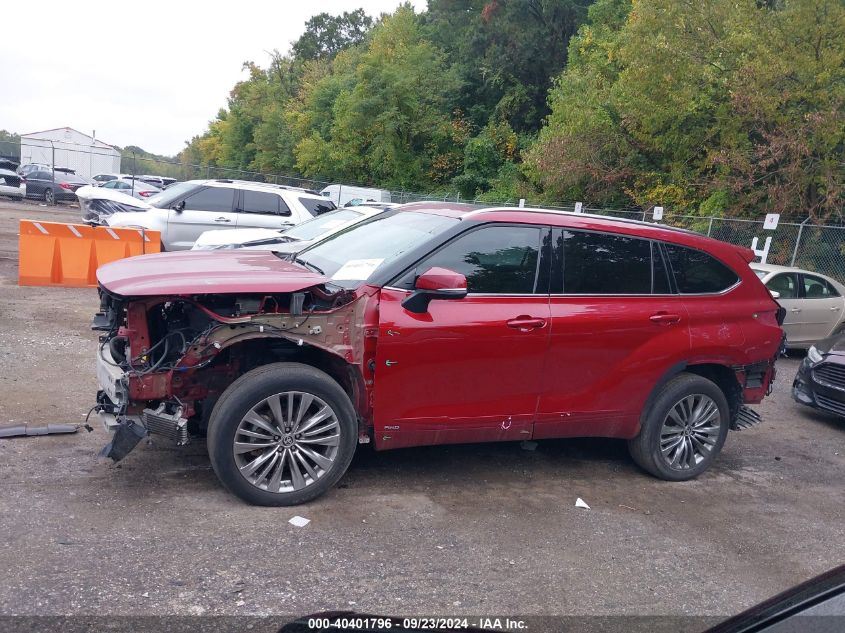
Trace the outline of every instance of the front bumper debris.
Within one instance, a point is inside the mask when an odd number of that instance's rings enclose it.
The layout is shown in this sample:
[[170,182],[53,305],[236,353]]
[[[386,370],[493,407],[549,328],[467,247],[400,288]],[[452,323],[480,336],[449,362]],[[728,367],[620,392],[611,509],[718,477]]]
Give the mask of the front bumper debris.
[[100,457],[107,457],[116,462],[121,460],[147,435],[147,431],[140,425],[135,423],[130,420],[123,420],[117,422],[115,430],[111,440],[100,452]]

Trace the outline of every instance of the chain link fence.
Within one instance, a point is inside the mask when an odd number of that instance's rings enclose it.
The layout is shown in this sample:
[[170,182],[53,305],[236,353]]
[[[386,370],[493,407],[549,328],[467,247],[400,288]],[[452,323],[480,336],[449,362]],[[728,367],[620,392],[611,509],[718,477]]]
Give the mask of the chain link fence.
[[[55,168],[71,168],[84,178],[91,178],[98,173],[117,173],[132,176],[163,176],[179,180],[204,179],[233,179],[263,182],[302,188],[318,192],[332,184],[351,187],[379,187],[370,184],[354,183],[337,183],[285,174],[276,174],[161,159],[130,150],[116,151],[109,147],[71,143],[63,140],[35,139],[26,137],[19,142],[0,141],[0,156],[20,162],[43,163]],[[740,246],[750,247],[757,237],[757,251],[766,251],[765,258],[766,263],[792,266],[823,273],[845,282],[845,226],[818,225],[808,222],[780,222],[774,230],[763,229],[763,220],[673,214],[668,209],[659,223],[689,230]],[[579,203],[548,205],[536,205],[527,200],[468,200],[455,193],[388,190],[392,202],[400,204],[433,200],[463,202],[487,206],[519,206],[588,213],[633,220],[654,221],[652,209],[629,208],[623,209],[598,208]],[[767,238],[771,238],[767,250]]]

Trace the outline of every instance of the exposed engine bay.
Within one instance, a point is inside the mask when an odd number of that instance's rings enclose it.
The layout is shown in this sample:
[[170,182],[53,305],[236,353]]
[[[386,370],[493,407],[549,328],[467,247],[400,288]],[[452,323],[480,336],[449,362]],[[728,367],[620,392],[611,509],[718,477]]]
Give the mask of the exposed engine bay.
[[366,403],[364,381],[372,381],[371,369],[364,361],[367,347],[375,348],[375,331],[364,331],[365,312],[376,307],[370,299],[377,291],[365,287],[353,292],[330,284],[322,284],[297,292],[273,294],[203,294],[174,297],[120,297],[100,288],[101,305],[91,328],[101,332],[97,354],[97,371],[100,387],[95,408],[106,427],[116,435],[102,453],[116,460],[122,459],[142,438],[151,433],[185,445],[192,433],[203,433],[216,400],[238,376],[260,365],[281,361],[303,362],[319,367],[337,379],[355,402]]

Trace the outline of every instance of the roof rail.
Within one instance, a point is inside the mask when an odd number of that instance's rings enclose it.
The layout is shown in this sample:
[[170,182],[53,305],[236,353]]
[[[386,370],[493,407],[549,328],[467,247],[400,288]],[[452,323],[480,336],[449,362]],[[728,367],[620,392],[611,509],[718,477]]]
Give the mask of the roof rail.
[[486,212],[523,212],[573,216],[578,217],[584,217],[631,224],[649,226],[704,237],[699,233],[688,229],[680,228],[656,222],[652,222],[591,213],[587,213],[554,209],[533,208],[521,207],[488,207],[469,212],[465,218]]

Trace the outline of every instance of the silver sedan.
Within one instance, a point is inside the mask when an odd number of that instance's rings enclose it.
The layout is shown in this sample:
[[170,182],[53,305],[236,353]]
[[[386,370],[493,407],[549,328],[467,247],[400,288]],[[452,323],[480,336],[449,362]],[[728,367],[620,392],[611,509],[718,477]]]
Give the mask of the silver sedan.
[[139,179],[120,178],[111,180],[102,184],[102,188],[115,190],[142,200],[150,197],[160,192],[161,189]]
[[787,336],[787,346],[791,348],[808,348],[816,342],[839,332],[845,332],[845,285],[825,275],[796,268],[766,264],[752,263],[750,266],[780,304],[786,311],[786,317],[782,326]]

